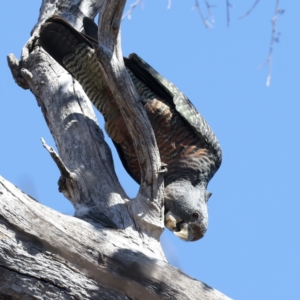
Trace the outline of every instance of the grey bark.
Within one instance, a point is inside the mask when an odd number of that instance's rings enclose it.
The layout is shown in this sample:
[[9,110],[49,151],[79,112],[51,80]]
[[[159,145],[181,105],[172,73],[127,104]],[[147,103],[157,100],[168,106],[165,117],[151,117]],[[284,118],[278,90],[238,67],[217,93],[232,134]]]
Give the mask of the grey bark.
[[[202,283],[188,277],[167,263],[159,242],[159,238],[163,230],[163,178],[160,172],[161,168],[159,154],[150,124],[124,67],[120,45],[119,26],[122,13],[126,1],[122,0],[111,1],[83,0],[43,0],[38,21],[32,31],[32,36],[23,49],[20,62],[12,53],[8,57],[8,62],[16,83],[23,88],[28,89],[34,94],[57,146],[58,154],[43,141],[44,147],[48,150],[61,173],[59,188],[74,206],[76,218],[64,215],[41,205],[1,178],[0,183],[0,299],[59,299],[229,299],[224,295]],[[38,45],[38,34],[40,25],[53,14],[61,15],[78,30],[82,30],[82,20],[85,15],[93,19],[99,11],[101,16],[99,23],[99,62],[131,133],[141,168],[142,182],[138,195],[130,201],[119,182],[114,170],[110,149],[104,141],[103,134],[99,127],[90,102],[79,84]]]
[[103,228],[96,223],[89,223],[73,217],[62,214],[40,204],[0,177],[0,295],[9,295],[14,299],[181,299],[230,299],[203,283],[189,277],[170,265],[157,254],[156,250],[145,246],[141,239],[136,239],[123,230],[119,230]]

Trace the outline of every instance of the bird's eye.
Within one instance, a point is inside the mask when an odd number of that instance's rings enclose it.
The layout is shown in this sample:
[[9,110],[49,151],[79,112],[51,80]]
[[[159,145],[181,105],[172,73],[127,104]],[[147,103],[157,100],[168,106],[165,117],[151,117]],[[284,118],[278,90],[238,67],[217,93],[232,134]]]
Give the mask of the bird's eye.
[[192,216],[194,219],[198,219],[199,215],[198,213],[193,213]]

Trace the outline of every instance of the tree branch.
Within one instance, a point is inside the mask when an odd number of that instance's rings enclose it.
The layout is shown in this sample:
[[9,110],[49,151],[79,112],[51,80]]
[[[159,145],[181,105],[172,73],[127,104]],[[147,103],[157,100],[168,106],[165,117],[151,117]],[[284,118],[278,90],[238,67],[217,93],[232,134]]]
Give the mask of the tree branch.
[[268,73],[266,82],[266,86],[270,86],[271,82],[272,72],[272,68],[273,54],[274,44],[275,42],[279,42],[279,38],[280,34],[277,30],[277,25],[278,15],[284,13],[284,10],[279,8],[280,1],[278,0],[276,0],[276,6],[274,15],[271,21],[272,23],[272,31],[268,57],[266,61],[257,68],[260,68],[267,64],[268,66]]
[[[195,0],[195,4],[193,8],[193,9],[197,9],[204,24],[206,28],[211,28],[213,27],[211,23],[206,19],[202,11],[200,4],[198,0]],[[214,18],[213,20],[210,8],[211,7],[207,1],[205,1],[205,3],[206,5],[211,18],[211,21],[214,22]]]
[[233,6],[230,2],[229,0],[226,0],[226,8],[227,24],[228,29],[230,26],[230,10]]
[[[27,43],[22,52],[21,62],[13,64],[21,66],[20,74],[35,96],[54,139],[62,162],[69,173],[67,177],[63,173],[60,182],[60,188],[64,194],[72,203],[75,209],[75,216],[88,220],[99,222],[105,226],[124,228],[131,228],[133,235],[139,237],[129,213],[127,206],[128,198],[120,185],[114,170],[111,152],[104,140],[103,134],[97,123],[90,101],[85,94],[79,84],[38,45],[38,39],[36,35]],[[82,17],[83,13],[78,7],[83,8],[89,7],[87,16],[92,17],[97,13],[97,9],[91,10],[92,7],[99,9],[99,3],[95,0],[74,1],[66,0],[55,4],[57,9],[50,11],[66,16],[68,21],[72,21],[78,16]],[[49,10],[43,11],[50,5],[48,1],[43,1],[40,20],[49,17]],[[9,55],[9,61],[18,61],[14,56]],[[73,5],[78,9],[70,9]],[[38,34],[35,28],[34,35]]]
[[124,65],[123,57],[121,49],[119,28],[126,0],[117,0],[115,1],[103,1],[100,8],[99,31],[98,30],[99,46],[96,50],[97,57],[104,75],[118,105],[133,140],[138,161],[139,161],[141,172],[141,185],[140,190],[136,198],[128,204],[135,222],[142,231],[158,239],[163,229],[163,177],[160,173],[161,165],[159,153],[152,128],[141,102]]
[[76,218],[62,214],[44,206],[33,200],[0,176],[0,296],[9,296],[13,299],[27,299],[47,297],[47,299],[161,299],[181,299],[228,300],[229,298],[212,288],[187,276],[161,259],[153,249],[149,248],[126,232],[121,230],[104,229],[95,224],[90,224]]
[[240,19],[241,19],[249,15],[254,9],[259,2],[259,0],[255,0],[255,1],[248,11],[246,11],[246,13],[241,16]]
[[131,4],[129,9],[128,10],[128,11],[123,14],[122,19],[125,19],[126,17],[130,20],[131,19],[133,10],[139,5],[137,4],[143,4],[143,1],[141,0],[137,0]]

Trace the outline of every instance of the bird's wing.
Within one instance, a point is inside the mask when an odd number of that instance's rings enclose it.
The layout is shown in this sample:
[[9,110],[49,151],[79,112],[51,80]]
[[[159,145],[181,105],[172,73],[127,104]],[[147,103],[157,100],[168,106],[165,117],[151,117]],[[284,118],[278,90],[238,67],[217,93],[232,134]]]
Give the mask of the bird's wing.
[[175,85],[167,80],[136,54],[131,54],[128,58],[124,58],[125,66],[133,72],[135,76],[145,83],[154,93],[173,104],[178,112],[186,121],[191,127],[197,135],[204,139],[208,147],[212,152],[214,154],[215,160],[214,172],[216,172],[221,164],[222,156],[221,148],[217,139],[212,130],[202,116],[198,112],[191,102]]

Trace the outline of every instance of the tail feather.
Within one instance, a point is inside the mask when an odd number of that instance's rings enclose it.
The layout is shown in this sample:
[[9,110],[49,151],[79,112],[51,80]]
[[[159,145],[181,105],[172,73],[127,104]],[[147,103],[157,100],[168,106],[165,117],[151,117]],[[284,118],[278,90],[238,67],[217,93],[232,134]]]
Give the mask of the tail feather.
[[83,20],[84,30],[85,34],[88,38],[92,38],[96,43],[98,40],[98,27],[93,20],[87,17],[86,16]]
[[69,54],[74,53],[76,48],[79,43],[84,43],[93,48],[92,42],[97,42],[90,38],[86,37],[75,29],[67,22],[59,16],[53,16],[46,21],[41,27],[40,32],[39,42],[42,47],[58,62],[64,67],[63,60],[64,57]]

